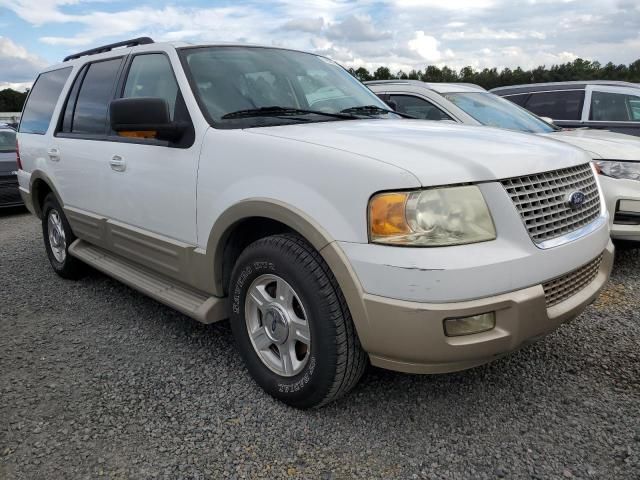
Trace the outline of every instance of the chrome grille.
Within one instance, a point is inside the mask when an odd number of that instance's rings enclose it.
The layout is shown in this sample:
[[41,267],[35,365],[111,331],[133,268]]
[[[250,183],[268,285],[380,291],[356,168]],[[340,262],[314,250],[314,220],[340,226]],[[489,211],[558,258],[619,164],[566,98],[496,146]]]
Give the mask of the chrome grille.
[[[547,172],[502,180],[501,182],[518,210],[530,236],[535,243],[539,244],[545,241],[556,238],[574,231],[594,221],[600,215],[600,200],[596,181],[589,163],[578,166]],[[585,200],[582,205],[574,209],[567,204],[567,196],[576,191],[580,191],[585,194]]]
[[569,273],[554,279],[543,284],[547,308],[551,307],[565,300],[574,295],[591,283],[597,276],[603,257],[602,253],[599,256],[587,264]]

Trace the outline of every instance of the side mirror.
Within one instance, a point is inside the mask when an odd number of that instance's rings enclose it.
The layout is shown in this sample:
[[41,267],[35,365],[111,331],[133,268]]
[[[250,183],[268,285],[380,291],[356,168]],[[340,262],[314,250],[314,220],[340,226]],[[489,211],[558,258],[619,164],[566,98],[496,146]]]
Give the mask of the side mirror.
[[165,99],[152,97],[140,97],[136,98],[122,98],[111,101],[109,107],[111,128],[121,136],[133,138],[150,138],[174,141],[179,140],[186,128],[183,124],[171,121],[168,104]]
[[553,119],[549,117],[543,117],[545,116],[541,117],[540,118],[547,123],[554,125],[554,123]]
[[387,105],[392,109],[390,110],[397,111],[398,106],[396,102],[392,100],[388,100],[387,102],[386,100]]

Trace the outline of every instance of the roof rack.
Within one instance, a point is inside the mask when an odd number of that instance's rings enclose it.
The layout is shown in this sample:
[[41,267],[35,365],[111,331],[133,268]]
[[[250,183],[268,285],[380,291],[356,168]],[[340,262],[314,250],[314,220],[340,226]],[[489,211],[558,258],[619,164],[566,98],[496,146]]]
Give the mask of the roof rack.
[[108,52],[115,48],[120,47],[131,47],[139,45],[151,44],[155,42],[149,37],[139,37],[137,38],[123,41],[105,45],[84,51],[65,57],[63,61],[64,62],[75,59],[77,59],[83,56],[92,55],[100,53]]

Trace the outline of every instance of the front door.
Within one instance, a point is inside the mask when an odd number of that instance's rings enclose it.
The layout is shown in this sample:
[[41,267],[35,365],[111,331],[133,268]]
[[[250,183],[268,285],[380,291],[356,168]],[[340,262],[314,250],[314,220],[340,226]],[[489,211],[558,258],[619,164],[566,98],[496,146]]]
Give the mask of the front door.
[[108,208],[109,216],[116,226],[114,230],[125,247],[121,253],[131,255],[134,260],[141,260],[134,245],[148,246],[159,255],[166,250],[168,263],[173,254],[169,251],[196,244],[196,188],[199,152],[191,119],[166,53],[141,53],[130,58],[116,96],[120,98],[137,97],[154,97],[166,100],[172,120],[190,123],[191,127],[179,141],[173,142],[161,141],[150,138],[123,137],[110,131],[110,139],[102,155],[109,168],[108,193],[109,203]]

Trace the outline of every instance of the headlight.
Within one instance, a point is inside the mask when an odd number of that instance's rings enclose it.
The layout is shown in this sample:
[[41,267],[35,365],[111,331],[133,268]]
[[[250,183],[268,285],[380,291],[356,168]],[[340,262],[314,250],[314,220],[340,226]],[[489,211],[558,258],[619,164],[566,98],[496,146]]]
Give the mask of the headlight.
[[598,172],[606,176],[617,179],[623,179],[640,180],[640,162],[628,161],[597,160],[596,160],[595,162]]
[[490,213],[478,186],[461,186],[430,189],[411,192],[398,192],[377,194],[369,201],[369,225],[371,242],[407,246],[421,246],[425,247],[458,245],[492,240],[496,238],[496,232]]

